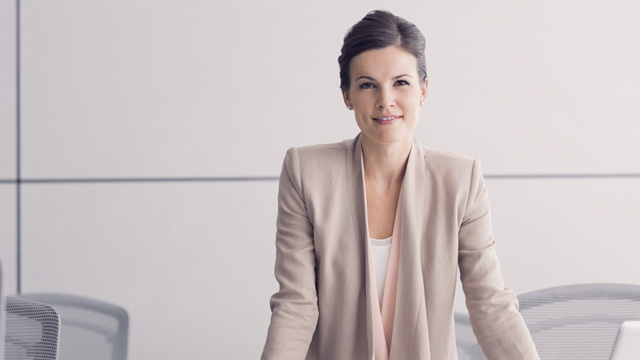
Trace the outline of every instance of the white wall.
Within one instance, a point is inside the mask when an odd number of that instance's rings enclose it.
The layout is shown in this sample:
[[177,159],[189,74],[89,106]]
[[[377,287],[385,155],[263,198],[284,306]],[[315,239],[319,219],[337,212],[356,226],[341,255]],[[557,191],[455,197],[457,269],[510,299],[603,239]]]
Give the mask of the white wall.
[[11,294],[16,292],[16,280],[17,276],[16,271],[17,262],[16,223],[16,201],[15,186],[11,185],[6,185],[0,184],[0,260],[2,264],[2,291],[4,295]]
[[16,30],[15,32],[16,22],[15,3],[12,1],[2,1],[0,4],[0,179],[7,179],[15,177],[15,147],[16,101]]
[[[416,23],[427,36],[427,64],[431,87],[416,136],[428,146],[459,152],[481,159],[492,201],[495,234],[507,284],[519,293],[567,283],[590,282],[640,283],[640,235],[639,224],[640,177],[621,178],[495,179],[492,174],[640,174],[639,77],[640,27],[633,18],[640,8],[636,2],[619,0],[606,3],[573,0],[528,2],[487,1],[419,2],[366,1],[309,3],[287,0],[275,2],[98,0],[94,1],[62,0],[53,2],[22,1],[21,81],[22,93],[22,178],[46,181],[21,185],[23,266],[22,291],[60,291],[94,297],[126,306],[131,315],[130,359],[211,358],[210,351],[225,359],[257,358],[263,344],[269,317],[268,297],[277,289],[273,274],[277,182],[273,181],[145,182],[49,183],[50,179],[278,176],[285,150],[291,146],[336,141],[355,136],[357,129],[339,94],[337,58],[345,30],[372,9],[384,7]],[[2,2],[0,18],[0,179],[15,179],[15,12],[12,2]],[[0,249],[9,289],[16,289],[15,184],[0,184]],[[463,297],[457,298],[456,309],[463,310]]]
[[0,6],[0,258],[3,268],[2,290],[5,294],[16,292],[16,286],[16,204],[15,185],[11,182],[16,176],[16,33],[16,20],[15,1],[1,1]]

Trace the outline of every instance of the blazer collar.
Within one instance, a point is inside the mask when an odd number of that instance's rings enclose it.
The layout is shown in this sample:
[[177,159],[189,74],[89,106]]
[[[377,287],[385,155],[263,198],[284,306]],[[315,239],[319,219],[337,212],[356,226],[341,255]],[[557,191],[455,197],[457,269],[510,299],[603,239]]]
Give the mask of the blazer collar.
[[[366,310],[366,317],[367,347],[369,352],[368,359],[373,359],[373,330],[374,324],[372,303],[371,299],[372,293],[372,286],[370,279],[369,267],[370,267],[368,254],[369,248],[365,201],[364,176],[361,143],[361,134],[358,134],[348,147],[346,158],[346,168],[345,170],[349,202],[354,230],[356,245],[360,252],[360,256],[364,257],[365,271],[362,272],[363,276],[361,280],[365,285],[365,299],[364,303]],[[363,263],[359,261],[356,263]]]

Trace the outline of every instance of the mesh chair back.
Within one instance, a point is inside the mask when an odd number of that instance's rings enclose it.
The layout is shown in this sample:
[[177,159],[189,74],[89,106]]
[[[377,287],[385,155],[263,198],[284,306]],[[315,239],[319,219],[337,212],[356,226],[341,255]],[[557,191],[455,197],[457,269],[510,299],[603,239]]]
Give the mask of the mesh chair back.
[[57,312],[50,306],[26,299],[6,296],[5,301],[5,317],[6,321],[5,344],[4,360],[56,360],[58,355],[58,345],[60,320]]
[[468,315],[460,313],[455,313],[454,317],[456,340],[456,344],[458,355],[458,360],[487,360],[481,348],[477,342],[477,339],[472,330]]
[[530,331],[539,353],[541,360],[564,359],[577,359],[608,360],[611,353],[618,329],[621,323],[627,320],[640,320],[640,285],[606,284],[582,284],[556,287],[523,294],[519,296],[520,311]]
[[127,360],[129,318],[126,310],[119,306],[88,298],[77,296],[61,294],[22,294],[23,297],[53,306],[59,312],[61,320],[60,359],[65,360]]

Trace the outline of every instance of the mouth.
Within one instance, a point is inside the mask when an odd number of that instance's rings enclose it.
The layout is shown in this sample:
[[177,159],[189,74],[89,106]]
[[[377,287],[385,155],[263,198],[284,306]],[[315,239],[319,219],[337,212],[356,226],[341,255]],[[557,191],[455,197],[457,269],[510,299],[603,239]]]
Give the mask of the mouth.
[[377,117],[373,118],[374,121],[382,125],[388,125],[393,124],[400,120],[403,117],[401,116],[387,116],[383,117]]

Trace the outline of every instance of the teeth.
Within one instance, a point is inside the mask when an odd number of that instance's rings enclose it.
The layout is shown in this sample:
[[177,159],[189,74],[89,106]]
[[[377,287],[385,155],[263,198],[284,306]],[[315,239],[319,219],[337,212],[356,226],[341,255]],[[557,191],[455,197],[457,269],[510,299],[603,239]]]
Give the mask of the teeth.
[[375,118],[378,120],[391,120],[396,118],[395,116],[393,117],[387,117]]

